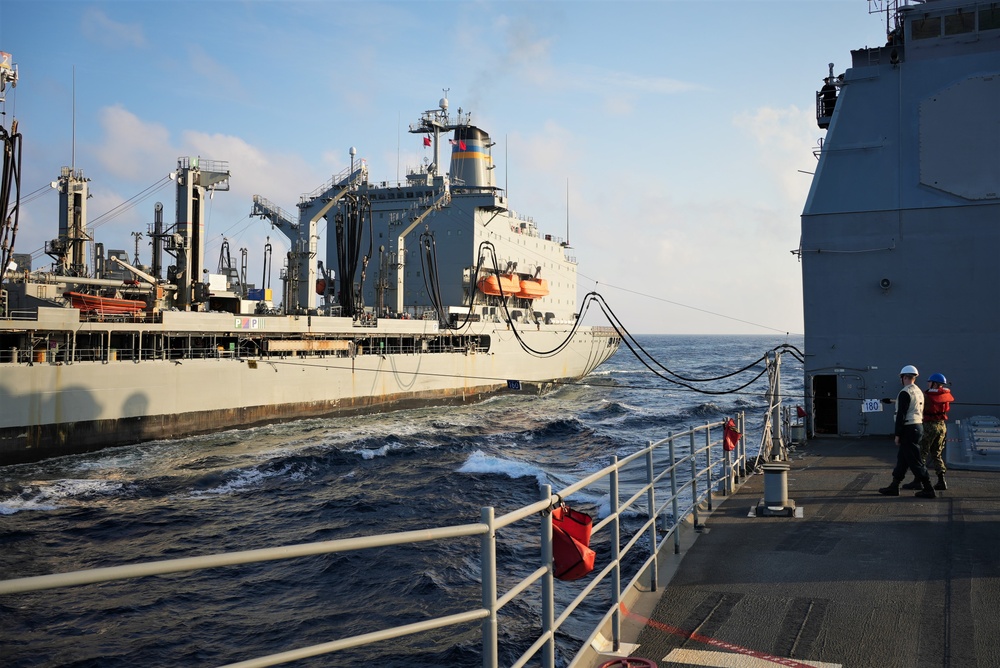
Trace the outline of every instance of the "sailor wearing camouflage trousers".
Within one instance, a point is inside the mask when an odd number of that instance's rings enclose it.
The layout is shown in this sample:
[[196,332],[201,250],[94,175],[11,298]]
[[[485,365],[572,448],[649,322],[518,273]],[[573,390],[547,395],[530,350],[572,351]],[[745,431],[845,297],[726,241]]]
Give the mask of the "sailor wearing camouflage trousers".
[[[949,388],[945,387],[947,380],[943,374],[935,373],[928,377],[929,388],[925,395],[925,401],[923,413],[924,434],[920,442],[921,458],[928,469],[932,463],[937,474],[938,481],[933,488],[939,490],[947,490],[947,485],[944,477],[947,470],[943,457],[947,432],[946,423],[950,405],[954,398]],[[915,480],[909,484],[901,485],[905,489],[921,489],[920,480]]]
[[888,496],[898,496],[900,484],[904,478],[908,469],[912,471],[921,484],[921,490],[914,495],[923,498],[932,498],[936,496],[920,454],[919,444],[923,433],[922,416],[925,397],[915,383],[918,372],[914,366],[906,365],[900,372],[902,388],[896,400],[895,429],[895,441],[898,447],[897,462],[892,474],[893,480],[889,486],[878,489],[879,493]]

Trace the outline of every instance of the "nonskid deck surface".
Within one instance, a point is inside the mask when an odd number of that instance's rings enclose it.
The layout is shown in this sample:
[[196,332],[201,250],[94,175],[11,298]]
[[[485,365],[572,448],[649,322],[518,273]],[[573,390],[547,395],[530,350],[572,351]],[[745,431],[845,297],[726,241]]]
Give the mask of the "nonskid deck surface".
[[660,668],[683,666],[832,666],[885,668],[923,666],[997,666],[1000,649],[1000,476],[993,472],[950,470],[946,477],[950,488],[931,500],[918,499],[904,489],[898,498],[880,496],[876,490],[890,482],[896,449],[890,438],[813,440],[793,454],[788,480],[788,496],[802,512],[802,518],[750,516],[763,496],[763,476],[755,475],[709,516],[701,533],[682,559],[675,574],[645,615],[630,609],[624,617],[623,640],[640,644],[630,655],[655,661]]

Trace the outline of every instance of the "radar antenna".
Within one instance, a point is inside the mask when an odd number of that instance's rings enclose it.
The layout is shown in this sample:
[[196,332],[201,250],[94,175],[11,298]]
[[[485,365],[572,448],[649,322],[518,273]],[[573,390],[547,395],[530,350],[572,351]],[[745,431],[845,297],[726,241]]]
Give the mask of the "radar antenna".
[[13,62],[12,54],[0,51],[0,103],[5,102],[4,92],[9,82],[12,89],[17,86],[18,76],[17,66]]

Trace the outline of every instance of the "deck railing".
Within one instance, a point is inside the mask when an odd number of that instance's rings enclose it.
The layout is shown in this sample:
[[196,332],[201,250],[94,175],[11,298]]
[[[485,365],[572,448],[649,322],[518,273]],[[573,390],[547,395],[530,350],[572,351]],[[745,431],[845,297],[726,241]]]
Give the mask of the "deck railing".
[[[620,643],[620,605],[623,601],[622,576],[631,577],[630,586],[644,576],[654,591],[657,587],[657,556],[668,544],[680,553],[680,520],[692,517],[696,528],[701,524],[700,512],[712,510],[713,492],[732,493],[734,485],[747,475],[745,416],[741,413],[735,419],[741,435],[734,451],[723,450],[723,421],[696,426],[653,443],[619,460],[614,456],[610,465],[553,494],[548,485],[542,486],[542,500],[496,518],[493,507],[482,507],[479,523],[422,529],[411,531],[142,563],[0,581],[0,595],[9,596],[27,592],[206,569],[473,536],[480,536],[482,606],[465,611],[230,664],[228,668],[253,668],[276,665],[474,621],[481,621],[482,666],[498,667],[498,612],[534,585],[541,583],[541,634],[511,667],[522,667],[541,653],[540,664],[546,668],[555,666],[555,633],[594,591],[610,592],[611,604],[597,627],[610,626],[614,650]],[[604,489],[609,495],[609,514],[593,525],[593,536],[610,531],[611,556],[603,568],[589,575],[581,591],[557,615],[552,560],[552,509],[578,492]],[[497,530],[528,519],[539,522],[540,548],[539,567],[500,596],[497,591]],[[631,495],[622,501],[621,472],[638,469],[645,482],[632,485]],[[627,512],[644,514],[646,519],[631,535],[622,536],[621,516]],[[631,551],[645,548],[645,561],[631,573],[623,573],[623,560]],[[658,505],[657,490],[666,490],[666,499]]]

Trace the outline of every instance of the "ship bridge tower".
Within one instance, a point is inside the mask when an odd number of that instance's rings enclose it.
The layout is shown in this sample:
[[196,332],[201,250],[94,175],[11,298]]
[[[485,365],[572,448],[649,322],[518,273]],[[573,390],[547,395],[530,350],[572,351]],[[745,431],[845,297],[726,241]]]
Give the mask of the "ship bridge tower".
[[185,157],[178,159],[178,170],[170,176],[176,179],[176,223],[172,235],[168,238],[167,250],[175,255],[178,262],[170,280],[177,286],[176,306],[185,310],[197,309],[197,305],[208,300],[202,275],[205,266],[204,261],[205,195],[207,191],[210,197],[216,191],[228,191],[230,174],[227,162]]

